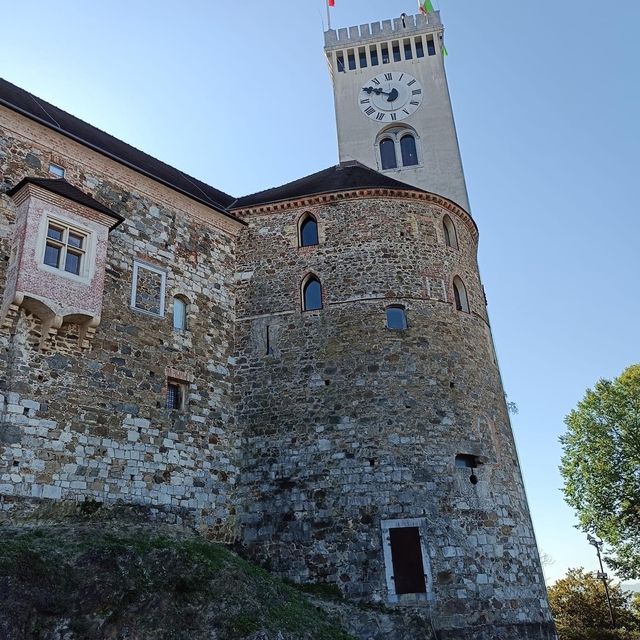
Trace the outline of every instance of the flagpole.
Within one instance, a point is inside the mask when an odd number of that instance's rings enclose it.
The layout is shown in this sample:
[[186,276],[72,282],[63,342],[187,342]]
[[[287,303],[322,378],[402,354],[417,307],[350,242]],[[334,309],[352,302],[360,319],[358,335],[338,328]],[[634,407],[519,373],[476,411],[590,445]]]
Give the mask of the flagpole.
[[327,20],[328,30],[331,30],[331,21],[330,10],[328,0],[324,0],[326,3]]

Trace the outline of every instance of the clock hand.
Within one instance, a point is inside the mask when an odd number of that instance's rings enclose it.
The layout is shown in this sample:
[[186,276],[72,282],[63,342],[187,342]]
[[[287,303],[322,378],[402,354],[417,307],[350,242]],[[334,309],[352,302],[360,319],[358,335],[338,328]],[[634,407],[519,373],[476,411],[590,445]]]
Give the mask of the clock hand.
[[393,88],[391,92],[384,95],[388,95],[387,101],[389,102],[393,102],[394,101],[398,98],[399,94],[400,93],[396,90],[398,89]]

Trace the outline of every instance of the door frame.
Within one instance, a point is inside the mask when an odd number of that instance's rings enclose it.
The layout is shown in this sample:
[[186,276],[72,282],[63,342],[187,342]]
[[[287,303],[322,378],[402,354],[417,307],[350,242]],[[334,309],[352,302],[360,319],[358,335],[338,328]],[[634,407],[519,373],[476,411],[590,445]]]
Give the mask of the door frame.
[[[388,595],[388,602],[397,603],[425,602],[433,600],[431,567],[427,542],[427,518],[413,518],[411,519],[397,519],[381,521],[382,537],[386,580]],[[397,528],[409,528],[407,527],[418,528],[425,581],[426,592],[424,593],[398,595],[395,590],[394,573],[389,530]]]

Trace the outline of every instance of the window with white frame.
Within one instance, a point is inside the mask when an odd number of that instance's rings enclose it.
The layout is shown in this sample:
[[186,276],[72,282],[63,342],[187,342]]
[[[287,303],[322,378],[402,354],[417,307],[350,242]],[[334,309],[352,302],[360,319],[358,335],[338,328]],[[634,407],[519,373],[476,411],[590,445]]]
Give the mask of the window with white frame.
[[44,265],[81,277],[85,273],[89,234],[76,228],[56,220],[50,219],[47,222],[47,230],[43,256],[42,260]]
[[141,262],[135,261],[133,267],[132,293],[131,296],[131,307],[137,310],[157,316],[164,316],[165,308],[165,300],[166,272],[160,268]]
[[400,170],[421,165],[421,151],[417,134],[412,128],[403,125],[401,126],[394,126],[383,130],[376,140],[376,152],[379,166],[382,171],[393,170]]
[[187,331],[187,315],[188,305],[186,300],[181,296],[176,296],[173,300],[173,328],[177,331]]

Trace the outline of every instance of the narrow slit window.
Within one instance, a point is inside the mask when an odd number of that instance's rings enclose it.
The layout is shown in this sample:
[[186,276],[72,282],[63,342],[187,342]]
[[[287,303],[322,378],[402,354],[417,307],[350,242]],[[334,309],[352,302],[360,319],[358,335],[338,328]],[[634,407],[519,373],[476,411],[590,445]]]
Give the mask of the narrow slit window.
[[393,41],[392,43],[393,57],[394,61],[396,62],[401,61],[401,55],[399,41]]
[[368,65],[367,60],[366,49],[365,47],[361,47],[358,51],[359,59],[359,67],[362,68],[366,68]]
[[455,300],[456,310],[464,312],[469,313],[470,311],[466,289],[464,284],[460,278],[456,276],[453,281],[454,296]]
[[411,42],[409,39],[405,39],[403,45],[404,43],[404,56],[405,60],[411,60],[413,57]]
[[265,351],[266,355],[273,355],[272,336],[272,330],[270,325],[266,325],[265,330],[265,340],[266,344],[265,347]]
[[416,142],[413,135],[409,134],[402,137],[400,143],[402,159],[402,164],[404,167],[417,165],[418,162]]
[[318,226],[315,217],[308,213],[302,220],[300,226],[299,238],[301,247],[318,245]]
[[374,66],[378,66],[379,64],[377,45],[371,45],[370,48],[370,53],[371,65]]
[[419,58],[423,58],[425,54],[424,51],[422,36],[419,36],[415,38],[416,57]]
[[436,53],[435,44],[433,36],[427,36],[427,51],[429,56],[434,56]]
[[388,44],[384,42],[381,46],[381,50],[382,62],[384,64],[388,64],[390,61]]
[[311,276],[306,279],[302,289],[303,307],[303,311],[309,311],[322,309],[322,289],[320,281],[315,276]]
[[353,49],[351,49],[347,51],[348,66],[349,70],[355,70],[356,68],[356,63],[355,54]]
[[397,168],[397,162],[395,144],[393,140],[389,138],[385,138],[380,143],[380,150],[381,166],[383,170],[393,169]]
[[407,324],[406,310],[401,306],[391,306],[386,309],[386,324],[388,329],[393,330],[406,330],[408,325]]

